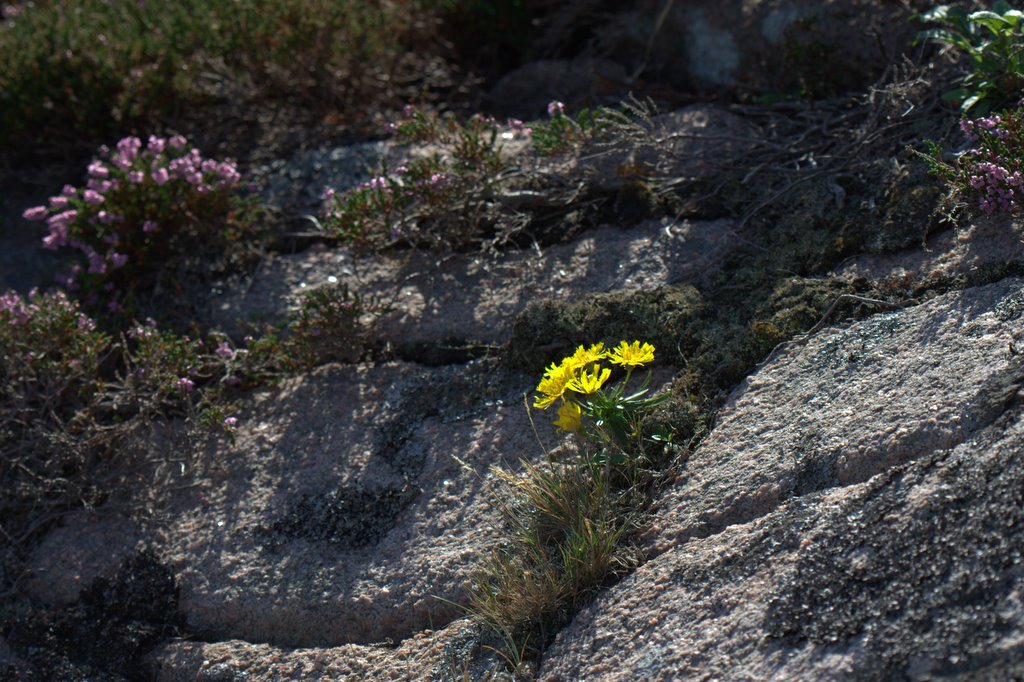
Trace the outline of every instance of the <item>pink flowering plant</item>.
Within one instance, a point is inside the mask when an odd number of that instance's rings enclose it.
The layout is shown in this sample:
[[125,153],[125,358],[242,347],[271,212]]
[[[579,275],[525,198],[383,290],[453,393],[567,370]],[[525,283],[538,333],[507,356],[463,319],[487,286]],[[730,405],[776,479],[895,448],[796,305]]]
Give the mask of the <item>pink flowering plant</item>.
[[195,258],[223,259],[248,247],[246,240],[255,235],[258,214],[254,202],[240,197],[241,177],[233,161],[204,158],[183,136],[161,137],[153,135],[145,143],[134,135],[121,139],[113,150],[101,148],[98,157],[89,166],[84,187],[67,186],[44,205],[27,209],[22,215],[28,220],[45,222],[47,233],[42,242],[46,249],[68,249],[74,253],[68,270],[59,278],[69,290],[81,290],[86,302],[102,305],[113,312],[130,307],[135,295],[161,282],[171,289],[179,269],[188,265],[195,266]]
[[971,120],[961,119],[960,128],[970,147],[959,156],[954,164],[945,163],[942,150],[936,143],[928,142],[928,154],[924,157],[930,167],[931,172],[949,183],[956,194],[965,198],[975,207],[986,215],[1015,212],[1020,208],[1024,186],[1022,167],[1024,160],[1024,116],[1020,107],[1005,112]]
[[574,116],[567,114],[565,104],[555,99],[547,105],[548,120],[535,123],[532,128],[532,144],[535,151],[542,156],[556,156],[578,151],[583,145],[596,139],[607,126],[609,120],[616,117],[616,112],[603,107],[593,109],[583,108]]
[[425,156],[415,156],[390,172],[385,164],[372,179],[342,194],[328,188],[325,193],[324,223],[347,243],[368,246],[382,246],[400,241],[417,244],[462,243],[472,238],[483,220],[488,199],[507,163],[502,153],[502,140],[530,134],[520,121],[510,121],[508,126],[501,126],[491,117],[476,115],[461,123],[453,114],[441,115],[413,106],[406,106],[402,119],[389,125],[388,130],[400,145],[429,145],[437,150]]

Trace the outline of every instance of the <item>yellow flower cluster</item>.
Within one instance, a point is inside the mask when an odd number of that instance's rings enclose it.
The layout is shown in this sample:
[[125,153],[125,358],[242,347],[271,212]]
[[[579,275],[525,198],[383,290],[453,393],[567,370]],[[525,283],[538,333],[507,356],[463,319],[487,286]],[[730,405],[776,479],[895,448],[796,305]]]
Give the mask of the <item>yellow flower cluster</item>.
[[[536,389],[539,394],[535,399],[534,408],[546,409],[565,395],[566,391],[587,395],[598,392],[611,376],[611,369],[599,366],[598,361],[606,359],[629,370],[654,360],[654,347],[647,343],[622,341],[614,348],[606,351],[603,343],[594,344],[589,347],[579,346],[573,354],[564,358],[561,362],[548,367]],[[581,408],[569,398],[560,406],[555,424],[565,431],[574,431],[579,427]]]

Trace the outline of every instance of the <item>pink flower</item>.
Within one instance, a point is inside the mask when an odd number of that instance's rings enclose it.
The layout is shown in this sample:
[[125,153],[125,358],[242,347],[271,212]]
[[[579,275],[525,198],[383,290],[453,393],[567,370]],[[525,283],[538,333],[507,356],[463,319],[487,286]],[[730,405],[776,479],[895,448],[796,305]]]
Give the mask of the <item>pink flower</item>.
[[136,184],[141,184],[144,179],[144,173],[141,171],[133,171],[129,173],[129,179],[131,183]]
[[180,150],[184,148],[187,144],[187,139],[180,135],[175,135],[168,140],[168,144],[172,149],[176,150]]
[[564,109],[565,105],[561,101],[553,100],[547,106],[547,112],[550,117],[554,118],[558,116],[564,115]]
[[234,428],[237,424],[239,420],[235,417],[231,416],[224,419],[223,424],[225,428]]
[[185,394],[190,393],[194,389],[195,385],[193,381],[185,377],[180,377],[176,383],[175,386],[179,391]]
[[62,190],[62,194],[67,197],[74,197],[77,193],[77,189],[67,183]]
[[25,210],[22,215],[25,219],[32,221],[38,221],[46,219],[48,214],[48,209],[44,206],[36,206]]
[[214,352],[217,355],[224,358],[229,358],[234,355],[234,351],[230,347],[227,341],[222,341],[219,345]]
[[83,195],[84,202],[94,205],[98,205],[104,202],[105,199],[103,195],[92,189],[86,189]]
[[107,263],[101,255],[94,251],[87,253],[90,265],[88,271],[91,274],[104,274],[107,270]]
[[49,207],[54,210],[61,210],[67,207],[69,203],[69,199],[65,196],[61,195],[57,195],[50,198],[49,203]]
[[155,183],[161,186],[168,182],[169,178],[169,174],[167,168],[159,168],[151,172],[152,177]]
[[118,269],[124,266],[128,260],[128,256],[126,254],[122,254],[114,252],[111,252],[108,257],[111,265],[111,269]]
[[143,232],[148,233],[154,232],[158,229],[158,225],[155,221],[151,220],[146,220],[143,224],[142,228]]
[[150,135],[148,139],[147,150],[154,154],[159,154],[164,151],[166,140],[162,138],[152,135]]
[[88,171],[89,175],[96,178],[105,179],[109,176],[109,171],[100,161],[95,161],[88,166]]

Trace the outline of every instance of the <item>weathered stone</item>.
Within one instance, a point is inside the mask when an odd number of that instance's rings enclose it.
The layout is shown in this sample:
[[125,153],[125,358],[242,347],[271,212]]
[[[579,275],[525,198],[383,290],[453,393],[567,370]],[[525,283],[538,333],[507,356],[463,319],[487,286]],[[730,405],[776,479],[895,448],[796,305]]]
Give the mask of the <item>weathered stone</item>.
[[311,250],[302,254],[278,257],[263,266],[251,286],[213,301],[213,313],[224,327],[240,317],[280,322],[304,291],[333,281],[348,285],[364,296],[375,296],[392,304],[394,311],[376,321],[373,333],[376,340],[401,345],[459,340],[500,345],[508,340],[513,319],[530,302],[545,298],[570,299],[588,292],[652,290],[669,283],[697,282],[715,273],[735,237],[731,220],[671,222],[652,220],[626,230],[606,226],[592,230],[570,243],[533,251],[514,252],[493,257],[454,255],[439,260],[436,254],[420,252],[355,260],[345,251]]
[[646,545],[653,558],[579,614],[546,653],[540,677],[545,680],[608,679],[941,679],[1024,673],[1024,651],[1021,647],[1024,543],[1021,497],[1024,486],[1024,429],[1021,424],[1024,366],[1009,345],[1024,332],[1021,318],[1005,312],[1019,298],[1024,281],[1013,279],[946,295],[913,309],[878,315],[845,328],[822,331],[803,344],[791,343],[744,383],[725,406],[712,433],[686,463],[677,480],[656,503]]

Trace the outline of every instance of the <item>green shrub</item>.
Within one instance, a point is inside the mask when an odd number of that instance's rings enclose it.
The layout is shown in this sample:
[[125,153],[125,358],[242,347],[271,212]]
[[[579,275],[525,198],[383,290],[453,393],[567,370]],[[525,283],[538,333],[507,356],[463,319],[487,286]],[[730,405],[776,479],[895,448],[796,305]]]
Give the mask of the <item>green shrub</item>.
[[980,115],[1020,99],[1024,81],[1024,13],[1014,9],[1005,0],[1000,0],[993,5],[992,11],[980,11],[969,13],[962,8],[940,5],[918,16],[924,22],[940,23],[942,27],[921,31],[917,41],[932,40],[952,47],[966,55],[971,71],[962,78],[961,86],[944,94],[944,99],[959,102],[961,111],[965,113],[973,109]]
[[[427,156],[414,157],[390,173],[385,165],[372,180],[342,194],[328,188],[326,195],[324,222],[328,228],[348,243],[366,246],[381,246],[398,241],[429,245],[463,246],[477,237],[486,218],[487,205],[506,163],[502,150],[501,128],[493,118],[475,115],[462,124],[452,113],[443,116],[408,105],[402,119],[388,126],[399,144],[432,145],[435,150]],[[513,136],[522,132],[521,122],[513,121],[505,135]]]
[[134,128],[147,127],[205,102],[213,91],[210,84],[228,80],[231,97],[247,90],[252,96],[302,100],[308,105],[363,104],[393,89],[392,80],[410,59],[409,46],[425,40],[418,35],[431,25],[424,5],[414,0],[385,1],[341,0],[262,0],[143,2],[136,0],[41,0],[23,5],[0,24],[0,91],[4,113],[0,126],[0,144],[12,145],[27,137],[56,145],[91,143]]

